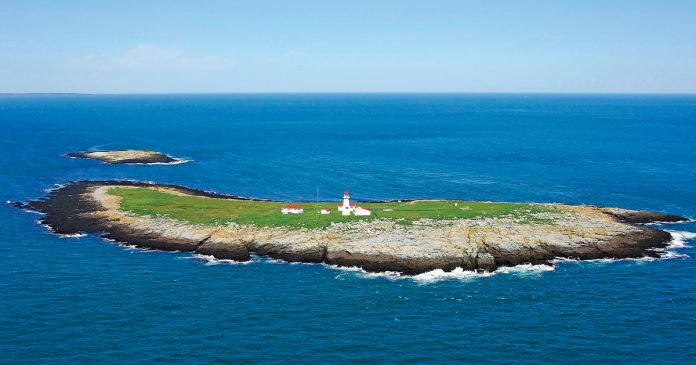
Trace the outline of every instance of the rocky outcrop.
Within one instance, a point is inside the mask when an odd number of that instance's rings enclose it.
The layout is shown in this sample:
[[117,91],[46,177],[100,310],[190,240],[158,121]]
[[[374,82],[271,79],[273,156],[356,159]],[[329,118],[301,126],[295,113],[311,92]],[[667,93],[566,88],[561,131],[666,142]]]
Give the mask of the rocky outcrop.
[[167,164],[184,162],[184,160],[179,159],[154,151],[132,150],[113,150],[109,151],[74,152],[66,154],[67,157],[92,159],[111,164]]
[[654,250],[666,246],[670,239],[669,233],[650,227],[633,225],[631,219],[642,222],[650,216],[664,222],[664,217],[686,218],[647,212],[585,206],[558,205],[552,223],[521,223],[513,217],[466,219],[442,221],[422,220],[406,225],[387,220],[358,221],[336,224],[320,229],[293,229],[281,227],[260,227],[230,223],[218,226],[201,226],[162,217],[137,216],[120,210],[120,198],[107,192],[112,187],[144,187],[176,194],[192,195],[218,199],[242,199],[236,197],[170,185],[159,185],[133,182],[96,181],[72,183],[50,192],[44,199],[30,202],[25,207],[44,213],[41,222],[51,227],[58,234],[72,234],[82,232],[100,233],[103,237],[139,247],[176,251],[190,251],[223,259],[249,261],[251,253],[292,262],[326,263],[331,265],[360,267],[368,271],[394,271],[406,274],[417,274],[436,269],[448,271],[458,268],[492,271],[501,266],[512,266],[525,263],[546,264],[557,258],[583,259],[612,258],[628,258],[658,255]]
[[251,259],[250,253],[245,245],[221,242],[204,242],[195,248],[196,253],[205,255],[209,255],[219,259],[223,259],[239,261],[247,261]]
[[621,222],[637,224],[643,224],[657,222],[663,222],[670,223],[688,221],[688,219],[683,217],[658,212],[654,212],[643,210],[628,210],[616,208],[605,208],[604,210],[609,214],[613,216]]
[[[409,275],[414,275],[437,269],[441,269],[445,271],[451,271],[458,267],[469,270],[480,268],[472,259],[466,256],[454,257],[401,257],[387,254],[377,255],[354,253],[344,250],[336,250],[327,255],[325,262],[332,265],[348,267],[359,267],[367,271],[374,272],[383,272],[387,271],[398,272]],[[493,266],[488,269],[495,269]]]

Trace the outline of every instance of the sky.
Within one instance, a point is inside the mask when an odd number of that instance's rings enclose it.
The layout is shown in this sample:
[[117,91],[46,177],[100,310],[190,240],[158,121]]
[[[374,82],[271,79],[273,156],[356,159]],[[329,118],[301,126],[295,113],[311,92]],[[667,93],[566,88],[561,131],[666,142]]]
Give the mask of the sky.
[[468,1],[464,0],[278,1],[142,1],[119,0],[62,1],[0,0],[0,93],[51,92],[108,93],[375,92],[636,93],[696,93],[696,1],[588,0]]

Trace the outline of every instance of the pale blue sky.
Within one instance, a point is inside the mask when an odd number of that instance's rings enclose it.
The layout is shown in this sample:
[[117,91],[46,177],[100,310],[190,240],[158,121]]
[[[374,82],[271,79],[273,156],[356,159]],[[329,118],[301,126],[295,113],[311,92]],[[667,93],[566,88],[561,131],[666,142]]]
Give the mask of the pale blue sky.
[[354,1],[98,1],[0,1],[0,92],[182,93],[187,92],[571,92],[696,93],[696,1],[569,1]]

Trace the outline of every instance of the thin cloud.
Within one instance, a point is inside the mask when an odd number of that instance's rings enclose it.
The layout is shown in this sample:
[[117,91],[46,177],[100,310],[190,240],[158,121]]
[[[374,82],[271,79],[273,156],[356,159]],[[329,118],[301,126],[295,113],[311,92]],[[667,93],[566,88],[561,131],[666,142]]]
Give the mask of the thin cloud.
[[168,71],[199,73],[204,72],[218,72],[233,69],[236,65],[235,61],[221,56],[209,55],[196,56],[187,54],[182,49],[164,47],[148,44],[140,44],[116,56],[104,55],[87,55],[69,61],[67,66],[76,68],[89,69],[99,71],[157,71],[170,72]]

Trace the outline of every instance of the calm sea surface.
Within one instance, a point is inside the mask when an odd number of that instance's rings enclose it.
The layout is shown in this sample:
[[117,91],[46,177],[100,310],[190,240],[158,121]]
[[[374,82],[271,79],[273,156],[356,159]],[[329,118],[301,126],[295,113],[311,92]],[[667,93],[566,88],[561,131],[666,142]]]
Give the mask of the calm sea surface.
[[[673,249],[672,259],[558,263],[555,268],[525,267],[489,275],[428,273],[415,278],[396,278],[316,265],[288,264],[257,258],[251,265],[207,262],[190,254],[132,250],[89,236],[75,238],[57,237],[35,222],[39,215],[0,205],[0,364],[185,363],[518,363],[696,363],[696,262],[696,222],[669,226],[687,247]],[[253,197],[286,200],[316,200],[336,200],[345,189],[358,199],[430,198],[580,203],[662,211],[692,217],[696,216],[696,96],[406,95],[334,95],[37,96],[0,96],[0,200],[22,201],[43,196],[46,188],[81,179],[131,179],[175,184]],[[71,151],[122,148],[153,149],[191,160],[183,165],[118,166],[61,157]]]

